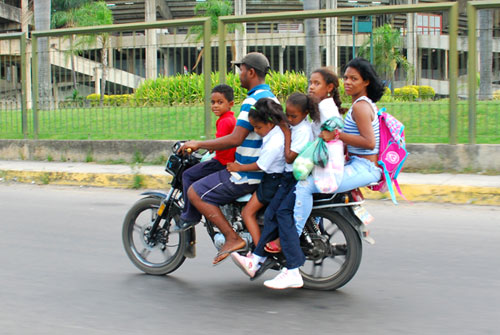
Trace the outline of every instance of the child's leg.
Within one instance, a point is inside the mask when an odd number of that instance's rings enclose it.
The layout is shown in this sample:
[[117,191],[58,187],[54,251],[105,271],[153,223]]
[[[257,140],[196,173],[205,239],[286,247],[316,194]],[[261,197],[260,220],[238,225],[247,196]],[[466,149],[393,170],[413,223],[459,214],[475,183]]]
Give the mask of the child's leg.
[[244,223],[252,237],[255,246],[259,241],[261,234],[256,217],[257,213],[264,205],[259,201],[257,197],[256,192],[254,192],[250,200],[245,206],[242,211],[242,216]]

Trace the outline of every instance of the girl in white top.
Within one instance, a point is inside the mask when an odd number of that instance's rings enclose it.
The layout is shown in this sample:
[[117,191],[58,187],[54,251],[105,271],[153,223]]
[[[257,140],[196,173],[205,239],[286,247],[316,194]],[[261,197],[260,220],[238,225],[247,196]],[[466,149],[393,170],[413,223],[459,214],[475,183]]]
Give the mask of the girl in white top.
[[[339,117],[341,113],[345,114],[345,109],[341,108],[341,103],[338,89],[339,85],[339,81],[337,75],[327,68],[321,68],[316,70],[311,74],[309,82],[309,94],[321,100],[319,104],[320,118],[320,122],[313,122],[313,131],[316,137],[320,137],[327,141],[331,140],[331,138],[326,139],[327,136],[331,136],[329,131],[321,131],[320,126],[327,120],[335,116]],[[307,179],[297,183],[296,190],[296,197],[294,211],[294,217],[298,234],[300,237],[306,221],[312,211],[313,193],[320,193],[315,184],[311,174]]]
[[261,232],[256,219],[257,212],[271,201],[278,188],[281,177],[285,169],[285,137],[282,131],[278,125],[286,120],[281,105],[268,98],[262,98],[255,103],[252,107],[248,115],[249,122],[253,126],[256,133],[263,138],[260,156],[255,163],[248,164],[228,163],[227,168],[228,172],[251,171],[257,171],[262,170],[264,175],[258,188],[242,211],[242,217],[255,245],[259,241]]
[[[285,135],[285,158],[287,163],[277,191],[267,208],[264,215],[264,225],[261,237],[253,253],[246,257],[242,256],[235,252],[231,254],[233,260],[249,277],[254,277],[256,272],[267,257],[267,253],[278,253],[282,250],[288,264],[275,278],[264,282],[265,286],[276,289],[288,287],[300,287],[304,284],[298,268],[304,264],[305,257],[300,246],[300,242],[292,215],[295,202],[295,189],[296,181],[292,173],[294,160],[307,144],[313,140],[313,133],[310,122],[306,119],[308,114],[313,121],[320,122],[320,117],[317,100],[302,93],[293,93],[286,101],[286,115],[289,124],[279,124]],[[283,277],[291,279],[283,281]],[[275,238],[279,235],[280,239]]]

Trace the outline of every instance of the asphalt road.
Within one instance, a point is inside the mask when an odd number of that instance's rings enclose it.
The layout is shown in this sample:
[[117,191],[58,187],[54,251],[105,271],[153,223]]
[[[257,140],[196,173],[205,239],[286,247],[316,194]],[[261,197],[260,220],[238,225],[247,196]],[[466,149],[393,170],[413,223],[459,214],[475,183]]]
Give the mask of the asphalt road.
[[500,311],[500,224],[500,207],[429,204],[402,204],[395,206],[388,202],[366,202],[366,208],[377,218],[370,228],[376,244],[372,246],[364,244],[362,265],[353,280],[340,290],[333,292],[321,292],[302,289],[275,291],[265,288],[261,283],[276,273],[270,270],[264,277],[251,283],[230,260],[214,268],[211,264],[215,249],[199,226],[198,258],[186,261],[173,275],[158,277],[145,275],[135,268],[124,253],[121,242],[121,224],[126,211],[139,197],[139,191],[4,184],[0,188],[0,334],[324,334],[497,334]]

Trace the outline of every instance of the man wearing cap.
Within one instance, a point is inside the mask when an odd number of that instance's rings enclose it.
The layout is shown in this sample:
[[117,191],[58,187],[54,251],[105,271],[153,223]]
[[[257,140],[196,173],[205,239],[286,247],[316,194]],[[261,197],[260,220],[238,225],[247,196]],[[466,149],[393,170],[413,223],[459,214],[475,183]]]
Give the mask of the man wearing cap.
[[[185,213],[189,220],[181,220],[179,230],[185,230],[191,228],[201,220],[201,213],[210,221],[216,225],[225,237],[225,243],[217,254],[213,261],[214,265],[227,258],[230,253],[245,248],[245,242],[233,229],[220,210],[219,206],[229,203],[244,195],[255,192],[262,177],[262,172],[229,172],[225,169],[209,175],[192,184],[188,191],[188,197],[195,208],[189,213]],[[183,153],[188,149],[195,151],[199,149],[216,150],[223,150],[236,147],[235,161],[241,164],[249,164],[257,161],[262,143],[262,138],[256,134],[248,120],[248,113],[253,105],[261,98],[271,98],[280,103],[265,82],[265,77],[270,68],[269,61],[262,53],[252,52],[243,57],[240,61],[233,62],[241,71],[239,76],[242,87],[248,89],[248,95],[242,104],[234,131],[229,135],[212,140],[200,141],[188,141],[180,149]]]

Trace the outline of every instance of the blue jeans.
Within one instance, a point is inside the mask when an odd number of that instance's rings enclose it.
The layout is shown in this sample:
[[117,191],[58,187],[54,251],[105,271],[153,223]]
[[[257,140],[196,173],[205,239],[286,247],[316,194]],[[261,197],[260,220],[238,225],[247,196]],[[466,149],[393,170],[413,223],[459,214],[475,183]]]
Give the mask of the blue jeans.
[[287,262],[287,268],[292,269],[297,268],[303,265],[305,261],[305,257],[300,246],[300,240],[295,227],[295,223],[293,219],[293,211],[295,200],[295,195],[294,191],[296,182],[292,173],[285,173],[282,178],[282,181],[275,195],[266,209],[264,216],[264,225],[259,242],[253,253],[261,257],[267,254],[263,248],[268,242],[274,240],[279,236],[283,253]]
[[[336,192],[339,193],[348,191],[360,187],[369,185],[371,183],[380,181],[382,170],[369,160],[355,156],[352,156],[345,166],[342,180]],[[313,177],[311,175],[305,180],[297,182],[296,191],[296,198],[294,210],[294,215],[297,231],[300,235],[312,210],[313,200],[313,193],[320,193],[314,183]]]

